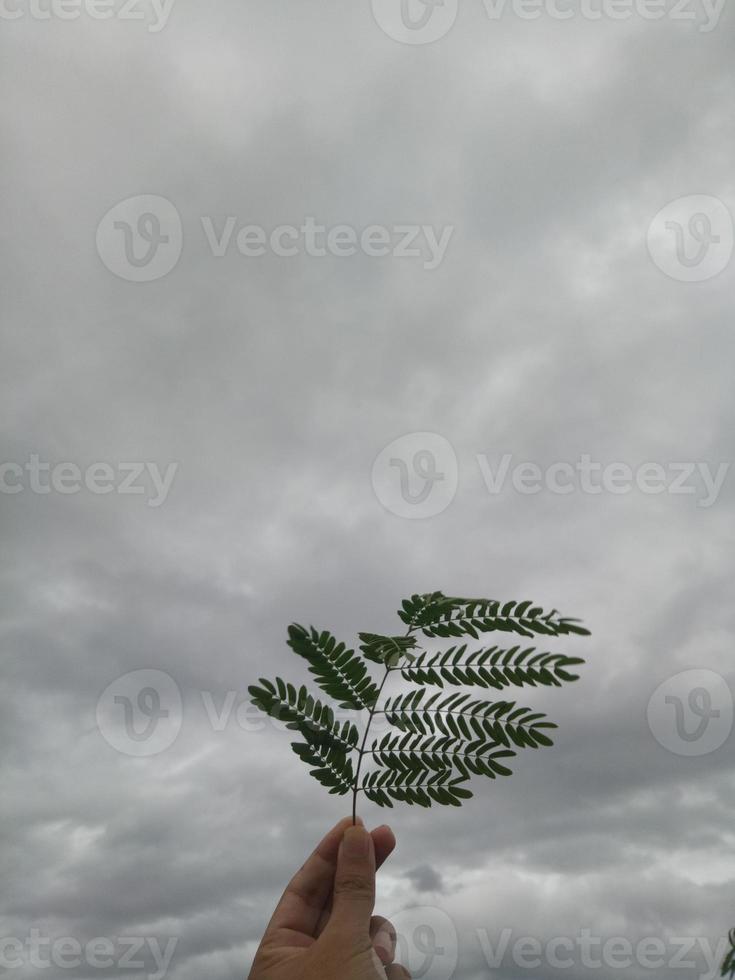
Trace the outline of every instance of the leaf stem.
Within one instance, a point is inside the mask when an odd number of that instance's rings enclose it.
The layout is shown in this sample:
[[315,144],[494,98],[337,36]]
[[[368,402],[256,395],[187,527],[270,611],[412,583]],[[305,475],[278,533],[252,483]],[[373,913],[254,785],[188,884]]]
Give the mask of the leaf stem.
[[386,670],[381,683],[374,703],[370,711],[363,738],[360,748],[353,789],[353,810],[352,814],[353,826],[356,825],[357,807],[357,798],[359,782],[363,759],[366,753],[366,746],[370,728],[381,694],[390,673],[390,668],[386,666]]
[[[386,663],[386,669],[376,696],[375,701],[370,710],[362,742],[360,747],[353,788],[353,809],[352,814],[353,826],[356,825],[357,811],[357,797],[359,790],[359,779],[361,772],[363,760],[366,754],[366,746],[372,721],[376,713],[378,713],[377,708],[382,692],[390,674],[395,669]],[[405,635],[408,636],[413,632],[414,627],[409,627]]]

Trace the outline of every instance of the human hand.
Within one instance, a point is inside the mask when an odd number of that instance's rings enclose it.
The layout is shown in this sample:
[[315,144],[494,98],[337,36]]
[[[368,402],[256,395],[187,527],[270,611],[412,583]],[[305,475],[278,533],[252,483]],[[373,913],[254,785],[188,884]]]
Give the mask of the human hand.
[[386,919],[373,915],[376,870],[395,848],[395,837],[386,825],[369,833],[360,822],[353,828],[351,818],[346,818],[330,831],[288,886],[268,926],[253,963],[248,980],[411,980],[408,970],[393,962],[396,942],[395,928]]

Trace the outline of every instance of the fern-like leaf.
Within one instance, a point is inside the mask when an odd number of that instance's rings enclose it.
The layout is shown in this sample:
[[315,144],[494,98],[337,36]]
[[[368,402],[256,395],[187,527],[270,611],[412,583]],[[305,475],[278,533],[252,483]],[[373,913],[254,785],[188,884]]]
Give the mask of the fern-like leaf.
[[443,698],[439,691],[424,702],[425,689],[417,689],[387,701],[385,711],[387,720],[401,731],[421,735],[432,734],[470,741],[479,739],[488,740],[505,747],[530,747],[549,746],[554,744],[545,731],[558,727],[543,714],[507,701],[490,702],[482,700],[472,700],[470,695],[456,693]]
[[503,604],[496,600],[484,599],[466,599],[446,597],[440,592],[422,595],[415,595],[404,601],[398,615],[411,629],[419,629],[428,637],[458,637],[469,635],[477,639],[480,633],[498,630],[532,637],[537,634],[545,634],[555,636],[570,634],[589,635],[589,631],[578,624],[578,620],[569,617],[561,618],[555,609],[548,613],[528,600],[520,602],[510,601]]
[[371,801],[383,806],[392,807],[395,801],[429,808],[434,803],[442,805],[461,806],[463,800],[472,798],[472,792],[463,786],[467,781],[466,777],[458,776],[450,769],[433,772],[428,769],[409,769],[405,770],[383,769],[374,770],[365,777],[360,788]]
[[583,659],[550,653],[537,653],[533,647],[522,649],[517,646],[507,649],[493,647],[476,651],[466,657],[466,645],[457,648],[453,647],[443,653],[419,655],[412,663],[398,668],[404,679],[418,683],[442,687],[446,684],[452,686],[475,686],[500,690],[512,686],[533,686],[540,685],[561,687],[564,682],[576,681],[579,676],[566,669],[583,663]]
[[355,778],[351,759],[342,752],[335,748],[324,744],[292,743],[292,749],[307,765],[316,767],[310,770],[310,774],[316,778],[321,784],[328,788],[331,794],[340,795],[345,795],[352,790]]
[[341,725],[335,718],[332,708],[315,699],[304,686],[299,689],[277,677],[274,683],[262,678],[259,686],[253,685],[248,689],[252,702],[268,714],[285,723],[287,728],[299,732],[311,745],[320,745],[346,753],[352,751],[358,744],[359,734],[355,725],[347,720]]
[[363,661],[326,631],[319,633],[313,627],[308,630],[297,624],[292,624],[288,631],[288,645],[299,655],[308,661],[310,670],[322,690],[337,701],[340,707],[358,709],[369,708],[374,704],[379,690],[374,684]]
[[[580,658],[518,645],[507,648],[488,646],[469,652],[466,643],[441,651],[426,652],[419,647],[418,637],[474,637],[494,630],[531,637],[589,633],[577,620],[544,610],[528,601],[501,603],[497,600],[456,598],[435,592],[415,595],[404,601],[398,614],[408,631],[402,636],[361,632],[359,655],[329,633],[293,624],[288,629],[288,645],[304,659],[322,691],[341,709],[369,712],[362,739],[353,721],[338,721],[333,706],[278,678],[248,688],[253,703],[302,737],[291,745],[297,756],[309,766],[311,774],[333,794],[353,796],[353,820],[359,792],[378,805],[391,807],[397,802],[428,807],[435,804],[459,806],[473,795],[466,785],[472,776],[498,777],[512,775],[508,763],[522,749],[552,746],[550,731],[557,727],[546,715],[508,700],[485,701],[466,691],[446,692],[445,687],[504,690],[510,687],[560,687],[579,678],[574,669],[583,662]],[[416,686],[379,704],[384,686],[393,673]],[[367,747],[371,724],[378,713],[384,715],[392,729]],[[369,672],[369,662],[385,668],[379,685]],[[735,949],[725,964],[735,975]]]
[[387,769],[398,770],[429,769],[435,771],[443,771],[454,768],[463,779],[473,775],[484,775],[494,779],[497,775],[510,776],[512,771],[501,761],[515,757],[516,751],[499,747],[498,743],[483,737],[469,741],[450,736],[425,736],[412,734],[398,735],[389,733],[373,744],[372,753],[374,760]]

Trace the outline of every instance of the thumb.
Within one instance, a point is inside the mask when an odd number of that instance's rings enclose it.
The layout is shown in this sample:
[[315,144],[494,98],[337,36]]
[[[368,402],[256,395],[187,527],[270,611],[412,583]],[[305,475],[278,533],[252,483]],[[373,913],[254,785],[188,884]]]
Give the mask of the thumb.
[[370,941],[370,922],[375,900],[375,886],[376,864],[373,840],[369,832],[362,826],[351,826],[346,829],[339,852],[334,883],[333,905],[328,930],[351,935],[355,938],[363,937]]

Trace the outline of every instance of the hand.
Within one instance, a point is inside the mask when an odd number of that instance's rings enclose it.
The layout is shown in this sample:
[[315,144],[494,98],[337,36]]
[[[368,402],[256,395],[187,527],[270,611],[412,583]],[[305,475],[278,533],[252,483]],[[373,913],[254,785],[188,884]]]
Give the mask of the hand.
[[287,887],[271,920],[257,953],[248,980],[411,980],[408,971],[393,962],[396,943],[395,929],[386,919],[373,915],[376,870],[396,847],[392,830],[384,826],[368,833],[360,821],[354,828],[351,818],[345,818],[327,835]]

